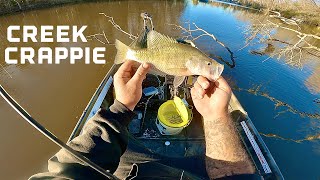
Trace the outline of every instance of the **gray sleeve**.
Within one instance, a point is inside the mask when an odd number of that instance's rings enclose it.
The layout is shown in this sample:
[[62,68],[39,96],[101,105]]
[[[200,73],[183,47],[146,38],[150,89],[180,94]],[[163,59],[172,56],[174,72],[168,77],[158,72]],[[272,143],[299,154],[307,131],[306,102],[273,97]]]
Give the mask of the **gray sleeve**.
[[[117,169],[121,155],[125,152],[128,141],[128,134],[127,127],[135,114],[119,102],[116,100],[109,110],[101,109],[84,125],[82,134],[72,140],[68,144],[70,147],[79,152],[98,165],[112,173]],[[106,178],[77,159],[63,149],[62,149],[52,157],[48,162],[48,172],[40,173],[32,176],[30,179],[104,179]]]

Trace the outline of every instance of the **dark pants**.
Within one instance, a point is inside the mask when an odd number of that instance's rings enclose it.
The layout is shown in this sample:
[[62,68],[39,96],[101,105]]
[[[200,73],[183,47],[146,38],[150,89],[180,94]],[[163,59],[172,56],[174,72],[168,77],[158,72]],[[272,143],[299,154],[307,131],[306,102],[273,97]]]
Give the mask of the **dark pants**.
[[205,166],[205,160],[204,156],[194,156],[178,158],[174,158],[152,153],[152,152],[147,149],[137,140],[134,137],[130,136],[126,152],[122,156],[118,168],[115,173],[115,175],[122,179],[128,176],[133,167],[133,164],[136,164],[138,169],[137,177],[153,179],[155,177],[166,177],[162,179],[173,179],[177,177],[184,179],[191,179],[189,178],[184,178],[191,174],[192,179],[208,179]]

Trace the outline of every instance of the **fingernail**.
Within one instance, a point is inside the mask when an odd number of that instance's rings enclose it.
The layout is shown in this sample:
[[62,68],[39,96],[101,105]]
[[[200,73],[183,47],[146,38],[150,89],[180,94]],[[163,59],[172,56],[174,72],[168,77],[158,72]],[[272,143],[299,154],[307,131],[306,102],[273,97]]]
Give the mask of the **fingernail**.
[[146,69],[149,68],[150,65],[148,63],[144,63],[143,62],[142,67]]
[[209,81],[208,83],[207,81],[203,83],[204,87],[204,88],[208,88],[209,86]]

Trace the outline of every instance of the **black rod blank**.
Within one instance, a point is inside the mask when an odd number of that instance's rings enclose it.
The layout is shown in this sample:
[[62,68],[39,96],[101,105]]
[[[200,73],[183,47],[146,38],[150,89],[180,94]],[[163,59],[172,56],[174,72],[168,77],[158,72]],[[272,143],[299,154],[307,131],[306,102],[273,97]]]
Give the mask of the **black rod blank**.
[[104,169],[88,159],[84,156],[67,145],[53,134],[45,128],[28,114],[27,111],[22,108],[5,90],[0,83],[0,93],[1,95],[12,108],[24,118],[27,122],[44,135],[53,142],[59,146],[64,149],[78,159],[86,164],[90,167],[106,177],[110,179],[118,179],[117,177],[110,173],[104,170]]

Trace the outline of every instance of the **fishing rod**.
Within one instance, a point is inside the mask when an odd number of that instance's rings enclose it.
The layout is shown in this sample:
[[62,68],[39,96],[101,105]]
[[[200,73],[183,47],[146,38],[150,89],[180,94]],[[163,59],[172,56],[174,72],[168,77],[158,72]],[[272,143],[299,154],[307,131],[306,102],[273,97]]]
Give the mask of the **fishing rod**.
[[49,139],[56,144],[71,154],[76,158],[86,164],[90,167],[106,177],[110,179],[114,179],[118,180],[120,178],[118,178],[109,172],[108,172],[98,165],[91,161],[87,158],[78,152],[73,149],[58,138],[44,127],[28,114],[28,112],[21,107],[5,90],[0,83],[0,93],[1,95],[12,108],[22,117],[31,125]]

